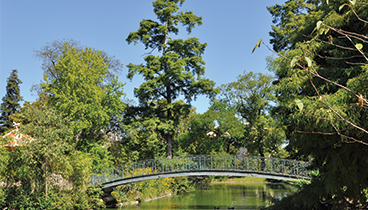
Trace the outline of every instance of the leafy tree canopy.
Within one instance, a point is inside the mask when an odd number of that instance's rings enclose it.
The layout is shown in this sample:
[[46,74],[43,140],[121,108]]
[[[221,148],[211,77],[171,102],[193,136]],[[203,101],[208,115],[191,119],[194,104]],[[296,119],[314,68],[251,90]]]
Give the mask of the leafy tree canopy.
[[244,128],[245,141],[244,142],[245,146],[251,154],[256,155],[265,156],[266,153],[276,154],[279,147],[285,140],[284,130],[283,127],[278,125],[278,121],[273,119],[270,115],[271,108],[275,103],[276,99],[272,85],[273,77],[269,75],[265,75],[260,73],[244,72],[244,74],[238,76],[238,80],[231,83],[222,85],[221,88],[221,93],[218,97],[222,102],[235,109],[238,116],[243,120],[246,125]]
[[245,125],[236,115],[236,111],[235,109],[217,101],[214,101],[208,111],[203,114],[195,114],[190,117],[190,125],[188,131],[180,134],[176,143],[181,150],[186,153],[193,154],[236,154],[236,149],[244,144],[244,129]]
[[[75,40],[71,39],[65,39],[61,40],[56,40],[52,42],[48,43],[39,50],[34,50],[34,54],[38,59],[42,60],[42,68],[47,79],[51,81],[53,79],[59,78],[59,73],[61,72],[56,71],[55,67],[60,57],[65,49],[65,43],[67,42],[71,47],[75,47],[75,51],[81,51],[85,49],[85,46],[81,45],[81,43]],[[111,81],[115,75],[121,73],[123,66],[118,59],[113,56],[108,55],[106,52],[94,49],[92,51],[101,53],[100,55],[108,67],[108,71],[106,73],[105,77],[106,81]],[[37,87],[33,87],[36,89],[37,91]]]
[[49,95],[49,104],[64,116],[70,117],[75,123],[72,128],[74,132],[77,145],[80,149],[100,140],[104,137],[102,131],[108,127],[111,118],[114,116],[120,117],[125,106],[121,99],[124,94],[122,90],[123,84],[118,81],[117,76],[108,82],[105,81],[108,70],[108,65],[99,51],[96,52],[90,48],[83,50],[79,50],[69,45],[67,41],[62,54],[58,59],[54,69],[58,77],[48,80],[46,73],[44,77],[45,81],[41,86],[45,93]]

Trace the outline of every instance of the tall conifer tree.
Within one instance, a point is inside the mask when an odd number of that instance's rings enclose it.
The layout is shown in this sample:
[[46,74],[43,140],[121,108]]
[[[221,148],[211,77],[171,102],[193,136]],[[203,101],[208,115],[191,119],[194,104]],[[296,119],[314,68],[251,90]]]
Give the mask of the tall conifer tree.
[[22,82],[18,77],[18,72],[15,68],[11,73],[8,79],[7,78],[6,94],[2,99],[1,109],[0,124],[0,133],[2,133],[12,127],[12,123],[10,119],[9,120],[9,116],[13,114],[18,110],[20,109],[20,105],[19,102],[23,100],[21,96],[20,95],[20,89],[19,84],[23,83]]
[[[186,40],[169,38],[171,34],[179,34],[178,24],[181,23],[186,29],[189,34],[196,25],[202,25],[202,18],[194,15],[191,11],[183,12],[178,11],[184,0],[157,0],[153,2],[154,11],[157,16],[158,21],[148,20],[145,19],[140,22],[140,26],[137,32],[131,32],[126,40],[129,43],[143,43],[146,49],[149,49],[149,55],[144,58],[146,63],[137,65],[131,64],[127,66],[129,69],[128,78],[132,79],[135,74],[140,74],[145,81],[141,86],[135,89],[135,96],[138,97],[140,104],[140,109],[139,113],[145,113],[147,119],[159,118],[157,129],[165,139],[167,144],[167,149],[166,154],[169,159],[172,155],[172,141],[175,129],[179,123],[179,116],[188,114],[190,109],[189,105],[178,102],[179,96],[182,95],[188,104],[198,95],[203,94],[209,96],[214,96],[215,91],[214,87],[215,83],[208,79],[203,78],[205,72],[204,63],[202,56],[207,44],[200,43],[198,38],[190,38]],[[158,51],[156,55],[153,54],[156,49]]]

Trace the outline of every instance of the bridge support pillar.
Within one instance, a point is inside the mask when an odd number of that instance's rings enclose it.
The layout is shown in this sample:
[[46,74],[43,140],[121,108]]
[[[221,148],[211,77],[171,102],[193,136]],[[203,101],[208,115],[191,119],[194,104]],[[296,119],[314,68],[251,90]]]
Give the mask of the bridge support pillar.
[[115,199],[111,194],[111,193],[113,190],[113,188],[111,187],[107,188],[104,188],[102,189],[104,193],[102,197],[102,199],[104,202],[106,206],[106,207],[111,208],[116,208],[117,201]]

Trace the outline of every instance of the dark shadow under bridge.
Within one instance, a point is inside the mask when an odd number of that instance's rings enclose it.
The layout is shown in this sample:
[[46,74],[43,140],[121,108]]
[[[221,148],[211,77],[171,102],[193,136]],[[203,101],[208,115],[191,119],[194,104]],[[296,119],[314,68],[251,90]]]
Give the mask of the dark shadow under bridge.
[[271,179],[284,180],[307,179],[312,179],[307,170],[308,162],[297,161],[293,160],[273,158],[248,156],[214,155],[206,155],[204,156],[187,156],[175,157],[172,159],[156,159],[133,162],[114,168],[106,170],[91,176],[91,185],[102,184],[102,188],[109,188],[117,186],[146,180],[170,177],[187,176],[199,176],[212,175],[219,176],[223,175],[230,176],[244,176],[261,177]]

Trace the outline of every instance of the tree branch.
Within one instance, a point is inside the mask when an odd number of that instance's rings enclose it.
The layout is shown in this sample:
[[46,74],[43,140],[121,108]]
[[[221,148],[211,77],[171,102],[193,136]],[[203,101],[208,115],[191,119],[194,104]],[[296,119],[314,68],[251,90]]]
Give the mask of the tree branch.
[[346,138],[353,140],[349,142],[347,141],[344,142],[348,143],[360,143],[366,145],[368,145],[368,143],[358,140],[352,137],[347,136],[341,133],[340,132],[335,126],[331,121],[331,123],[332,125],[336,131],[338,135],[339,135],[345,138]]
[[[357,14],[350,4],[347,6],[349,6],[357,18],[361,21],[365,23],[368,23],[368,21],[361,19]],[[360,3],[363,4],[365,3]],[[366,5],[368,5],[367,3]]]

